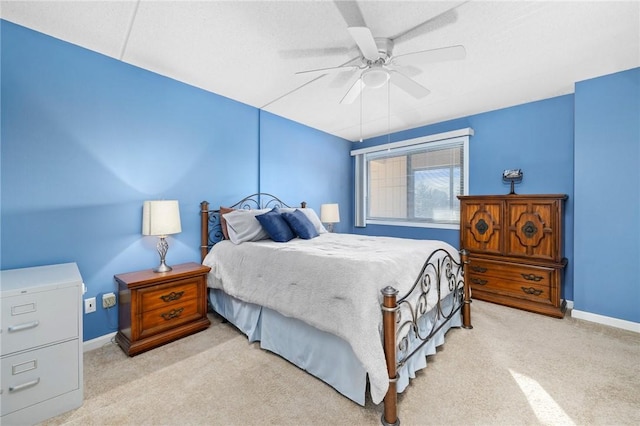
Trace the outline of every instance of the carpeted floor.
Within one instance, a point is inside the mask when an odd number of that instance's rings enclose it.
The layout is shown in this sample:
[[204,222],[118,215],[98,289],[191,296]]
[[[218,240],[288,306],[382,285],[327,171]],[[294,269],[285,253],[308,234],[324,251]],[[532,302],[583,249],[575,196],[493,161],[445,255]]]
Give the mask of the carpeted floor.
[[[573,319],[569,316],[560,320],[475,300],[472,306],[473,330],[453,329],[448,333],[446,342],[399,399],[399,414],[402,425],[557,425],[640,425],[640,334]],[[87,353],[84,360],[85,401],[82,407],[49,420],[44,424],[95,425],[311,425],[316,424],[379,425],[382,408],[368,402],[364,408],[343,397],[327,385],[280,358],[248,342],[246,337],[214,315],[210,315],[213,325],[204,331],[132,358],[127,357],[114,343]]]

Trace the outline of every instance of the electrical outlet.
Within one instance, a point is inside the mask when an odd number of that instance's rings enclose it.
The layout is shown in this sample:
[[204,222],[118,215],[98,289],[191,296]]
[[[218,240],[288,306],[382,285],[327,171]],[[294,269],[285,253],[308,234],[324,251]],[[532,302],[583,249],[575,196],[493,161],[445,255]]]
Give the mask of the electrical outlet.
[[107,293],[102,296],[102,307],[106,309],[113,307],[116,303],[116,298],[115,294],[111,292],[112,293]]
[[92,298],[88,298],[84,300],[85,306],[85,314],[91,313],[96,311],[96,298],[94,297]]

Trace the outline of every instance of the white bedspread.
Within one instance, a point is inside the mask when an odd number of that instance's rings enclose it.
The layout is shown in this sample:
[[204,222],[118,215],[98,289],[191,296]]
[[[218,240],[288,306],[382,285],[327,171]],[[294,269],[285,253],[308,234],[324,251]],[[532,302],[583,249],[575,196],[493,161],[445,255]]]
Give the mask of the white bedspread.
[[[311,240],[295,239],[286,243],[277,243],[270,240],[243,243],[237,246],[227,240],[216,244],[202,263],[212,268],[208,281],[209,287],[218,288],[239,299],[271,308],[284,315],[300,319],[317,328],[334,334],[349,342],[355,354],[363,365],[369,376],[371,396],[374,403],[382,402],[388,387],[388,377],[381,338],[382,318],[380,307],[382,296],[380,290],[388,285],[394,286],[402,296],[411,288],[429,254],[438,248],[444,248],[457,259],[457,250],[443,241],[374,237],[346,234],[325,233]],[[449,294],[448,286],[442,286],[441,298]]]

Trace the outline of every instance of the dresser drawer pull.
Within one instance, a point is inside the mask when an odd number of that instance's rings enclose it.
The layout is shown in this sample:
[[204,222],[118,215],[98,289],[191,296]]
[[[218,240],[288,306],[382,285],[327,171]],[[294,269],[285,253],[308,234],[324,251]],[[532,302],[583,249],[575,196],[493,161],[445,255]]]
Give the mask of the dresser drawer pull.
[[40,321],[36,320],[31,322],[30,322],[8,327],[8,332],[14,332],[21,331],[34,328],[38,326]]
[[525,273],[521,274],[524,279],[537,282],[541,281],[544,277],[543,276],[539,276],[532,274],[523,274]]
[[9,393],[15,392],[30,388],[35,386],[40,382],[40,378],[18,385],[9,387]]
[[178,300],[183,296],[184,292],[185,291],[181,291],[179,292],[172,292],[167,295],[160,296],[160,297],[164,302],[168,302]]
[[486,285],[488,282],[488,280],[481,279],[477,278],[473,278],[471,279],[472,283],[479,285]]
[[521,287],[521,288],[526,294],[538,296],[543,293],[543,290],[532,288],[534,287],[525,288],[527,287]]
[[471,267],[472,271],[480,273],[483,273],[487,271],[487,268],[486,268],[479,266],[474,265],[472,266]]
[[170,311],[166,313],[162,313],[161,316],[166,320],[170,320],[176,318],[180,316],[184,309],[185,308],[181,308],[177,309],[173,309]]

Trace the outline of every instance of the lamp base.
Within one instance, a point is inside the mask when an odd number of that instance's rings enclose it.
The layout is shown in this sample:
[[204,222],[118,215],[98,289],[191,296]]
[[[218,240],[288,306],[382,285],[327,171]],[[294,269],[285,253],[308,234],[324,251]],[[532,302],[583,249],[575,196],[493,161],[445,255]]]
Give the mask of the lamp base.
[[168,272],[172,270],[172,267],[169,266],[163,261],[158,267],[153,269],[154,272],[159,273]]
[[168,250],[168,244],[166,241],[165,236],[160,236],[159,240],[157,244],[157,250],[160,256],[160,265],[152,271],[159,273],[165,272],[169,272],[173,269],[165,263],[165,257]]

